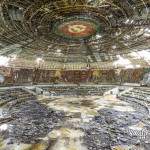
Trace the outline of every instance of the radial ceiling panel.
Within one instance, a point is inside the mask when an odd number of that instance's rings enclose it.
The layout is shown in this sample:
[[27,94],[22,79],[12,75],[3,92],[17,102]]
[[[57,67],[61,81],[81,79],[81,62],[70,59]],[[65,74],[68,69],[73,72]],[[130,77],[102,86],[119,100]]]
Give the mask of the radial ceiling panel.
[[[150,48],[150,36],[149,32],[150,20],[149,14],[150,2],[149,0],[50,0],[0,0],[0,53],[3,55],[9,55],[17,53],[19,57],[27,59],[41,57],[47,61],[65,62],[66,63],[72,62],[74,63],[79,62],[90,63],[102,61],[113,61],[116,57],[116,55],[120,55],[142,50]],[[17,45],[17,49],[13,48]]]

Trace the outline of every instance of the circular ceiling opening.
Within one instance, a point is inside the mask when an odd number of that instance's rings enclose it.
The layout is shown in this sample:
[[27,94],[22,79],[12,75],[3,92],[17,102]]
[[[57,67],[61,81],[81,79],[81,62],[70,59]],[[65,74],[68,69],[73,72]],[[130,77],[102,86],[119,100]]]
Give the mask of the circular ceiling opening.
[[67,19],[63,21],[59,21],[55,23],[53,29],[55,34],[56,34],[64,38],[73,39],[84,39],[90,37],[94,35],[98,32],[99,32],[100,28],[99,23],[93,19],[81,18],[70,18],[68,19]]

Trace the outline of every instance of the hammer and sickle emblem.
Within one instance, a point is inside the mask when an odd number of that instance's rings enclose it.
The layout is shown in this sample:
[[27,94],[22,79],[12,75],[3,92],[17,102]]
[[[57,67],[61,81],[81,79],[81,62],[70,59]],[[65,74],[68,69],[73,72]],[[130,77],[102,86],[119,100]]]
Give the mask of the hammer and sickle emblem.
[[69,32],[75,33],[79,33],[85,31],[86,27],[87,26],[81,25],[71,25],[68,27],[69,29],[68,28]]

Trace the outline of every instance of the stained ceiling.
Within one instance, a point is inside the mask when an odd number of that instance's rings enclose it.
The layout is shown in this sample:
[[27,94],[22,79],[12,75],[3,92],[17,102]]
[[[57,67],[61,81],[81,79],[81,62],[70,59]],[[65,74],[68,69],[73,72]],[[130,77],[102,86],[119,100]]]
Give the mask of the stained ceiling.
[[126,57],[130,58],[130,54],[142,52],[144,50],[149,52],[150,48],[150,0],[0,0],[0,55],[9,57],[16,56],[18,60],[28,60],[30,61],[39,58],[50,64],[52,62],[61,66],[63,64],[100,64],[98,63],[106,64],[118,61],[119,58]]

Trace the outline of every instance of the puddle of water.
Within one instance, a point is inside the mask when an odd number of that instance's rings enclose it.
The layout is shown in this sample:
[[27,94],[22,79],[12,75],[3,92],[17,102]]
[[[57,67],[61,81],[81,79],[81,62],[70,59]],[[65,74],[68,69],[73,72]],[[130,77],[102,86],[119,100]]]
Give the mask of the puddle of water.
[[82,145],[81,137],[83,136],[83,132],[79,131],[81,130],[75,130],[66,128],[62,128],[58,130],[54,130],[50,135],[51,138],[56,138],[58,139],[57,142],[52,149],[53,150],[87,150],[87,148],[86,147]]

